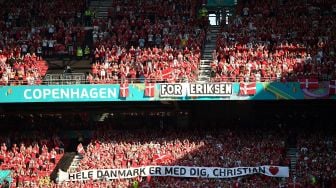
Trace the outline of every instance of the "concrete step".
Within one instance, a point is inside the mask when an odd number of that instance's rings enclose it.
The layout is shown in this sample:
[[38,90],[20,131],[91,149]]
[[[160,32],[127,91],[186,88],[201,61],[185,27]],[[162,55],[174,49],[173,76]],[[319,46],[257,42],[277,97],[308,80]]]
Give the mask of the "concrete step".
[[212,51],[216,48],[207,48],[202,51],[204,52],[214,52]]
[[206,45],[203,50],[204,51],[205,51],[208,50],[206,51],[213,50],[215,49],[215,46],[211,44],[210,45]]
[[204,76],[204,78],[200,77],[199,76],[198,81],[209,82],[210,80],[210,78],[209,77],[205,78]]
[[91,1],[90,6],[112,6],[112,3],[114,2],[110,1]]
[[203,54],[203,56],[202,57],[207,59],[208,60],[210,59],[208,58],[213,58],[211,54]]
[[214,49],[210,50],[205,50],[201,53],[204,55],[207,54],[208,55],[212,55],[212,54],[214,50]]
[[199,75],[210,76],[211,75],[211,71],[210,70],[206,72],[204,71],[199,71]]
[[211,25],[210,30],[214,29],[218,29],[218,30],[222,27],[220,26],[212,26]]
[[208,48],[206,47],[211,48],[217,47],[216,46],[216,42],[215,41],[213,42],[207,42],[204,46],[204,48]]
[[106,15],[107,17],[108,13],[109,12],[98,12],[97,15]]
[[209,42],[204,45],[205,48],[210,47],[208,48],[212,47],[210,48],[215,47],[216,47],[216,43],[214,41],[213,43]]
[[200,79],[204,78],[202,79],[207,79],[211,77],[208,75],[199,75],[198,78]]
[[109,7],[101,7],[101,6],[95,9],[97,10],[95,11],[100,12],[107,12],[111,9],[110,5]]

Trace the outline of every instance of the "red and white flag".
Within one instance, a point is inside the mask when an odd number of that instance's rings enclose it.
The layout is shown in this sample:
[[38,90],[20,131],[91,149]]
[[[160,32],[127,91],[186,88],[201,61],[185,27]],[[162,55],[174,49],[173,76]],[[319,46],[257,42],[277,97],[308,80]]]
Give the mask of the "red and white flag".
[[336,80],[331,80],[329,84],[329,95],[336,95]]
[[85,152],[84,148],[81,143],[77,146],[77,152],[80,154],[84,154]]
[[163,154],[165,155],[155,154],[153,157],[153,161],[157,164],[167,163],[168,162],[172,159],[171,155]]
[[256,82],[248,83],[241,82],[240,85],[240,90],[239,95],[245,96],[248,95],[255,95],[256,93]]
[[163,70],[162,71],[162,77],[163,79],[167,79],[171,78],[173,70],[172,68],[167,68]]
[[144,95],[148,97],[154,97],[155,91],[155,84],[153,83],[145,83],[145,91]]
[[303,89],[315,89],[319,88],[319,84],[317,79],[313,78],[309,78],[311,79],[299,79],[298,81],[300,84],[300,88]]
[[128,83],[124,83],[120,84],[120,97],[121,97],[125,98],[129,96],[129,87]]

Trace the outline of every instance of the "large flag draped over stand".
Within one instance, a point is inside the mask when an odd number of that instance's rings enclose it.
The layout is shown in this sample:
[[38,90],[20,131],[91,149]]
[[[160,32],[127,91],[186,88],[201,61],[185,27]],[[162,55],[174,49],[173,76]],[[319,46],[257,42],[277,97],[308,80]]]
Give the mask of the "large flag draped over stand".
[[313,78],[309,78],[311,79],[299,79],[298,81],[300,84],[300,88],[303,89],[315,89],[319,88],[319,84],[317,79]]
[[255,95],[256,93],[256,84],[255,82],[251,83],[247,83],[241,82],[240,85],[240,90],[239,95],[244,96],[251,95]]
[[155,84],[153,83],[145,83],[145,91],[144,95],[147,97],[154,97],[155,93]]
[[329,95],[336,95],[336,80],[331,80],[329,84]]
[[128,83],[123,83],[121,84],[120,85],[120,97],[125,98],[129,96],[129,87]]

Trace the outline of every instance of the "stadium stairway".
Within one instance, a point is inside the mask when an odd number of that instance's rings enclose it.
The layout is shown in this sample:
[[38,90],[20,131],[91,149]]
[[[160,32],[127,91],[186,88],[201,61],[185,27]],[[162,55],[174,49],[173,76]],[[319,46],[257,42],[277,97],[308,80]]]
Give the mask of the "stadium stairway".
[[220,26],[216,25],[212,25],[211,27],[210,25],[210,30],[207,34],[207,39],[202,52],[202,59],[207,60],[212,60],[212,53],[216,48],[216,43],[217,35],[219,34],[220,30]]
[[96,17],[99,18],[107,18],[108,16],[108,12],[109,10],[112,6],[113,1],[109,0],[93,0],[95,1],[91,1],[90,5],[90,9],[96,11]]
[[202,52],[202,59],[199,68],[198,77],[198,81],[203,82],[208,82],[210,81],[211,73],[211,67],[210,65],[212,60],[213,60],[212,56],[212,52],[216,49],[216,39],[218,34],[220,30],[220,26],[216,26],[218,25],[214,26],[210,26],[210,32],[208,32],[207,37],[207,39]]
[[56,180],[58,173],[59,169],[63,171],[67,171],[67,170],[70,166],[72,162],[75,157],[76,153],[74,152],[66,152],[57,164],[53,171],[50,175],[50,179],[53,181],[57,181]]
[[290,160],[290,173],[293,178],[296,174],[296,170],[297,158],[297,152],[298,152],[297,148],[288,148],[287,152],[287,156]]
[[76,172],[78,165],[79,167],[79,162],[84,158],[80,155],[75,155],[69,167],[66,171],[71,172]]

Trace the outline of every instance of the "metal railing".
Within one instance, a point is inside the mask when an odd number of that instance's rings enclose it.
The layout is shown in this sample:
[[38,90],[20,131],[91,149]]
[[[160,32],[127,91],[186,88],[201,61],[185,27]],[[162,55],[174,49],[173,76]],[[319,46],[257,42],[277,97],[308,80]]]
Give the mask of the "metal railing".
[[[97,79],[89,80],[87,75],[83,73],[61,73],[59,74],[48,74],[44,77],[42,81],[38,82],[34,82],[33,84],[28,84],[27,81],[19,80],[9,80],[7,84],[1,83],[0,81],[0,85],[67,85],[90,84],[118,84],[127,82],[128,83],[143,83],[147,82],[154,83],[171,83],[171,81],[164,79],[155,79],[135,78],[117,79],[119,80],[111,79]],[[285,80],[273,77],[262,77],[257,80],[246,80],[245,77],[226,78],[224,79],[222,78],[210,77],[210,82],[243,82],[281,82]],[[180,79],[176,79],[173,83],[193,83],[201,82],[203,81],[192,80]],[[319,81],[325,81],[332,80],[332,77],[329,75],[320,75],[318,78]],[[289,82],[291,81],[296,82],[298,79],[294,77],[292,78],[286,78],[285,81]]]
[[82,84],[86,84],[88,81],[85,74],[83,73],[65,73],[61,74],[47,74],[44,78],[42,82],[42,84],[47,85],[71,85]]

